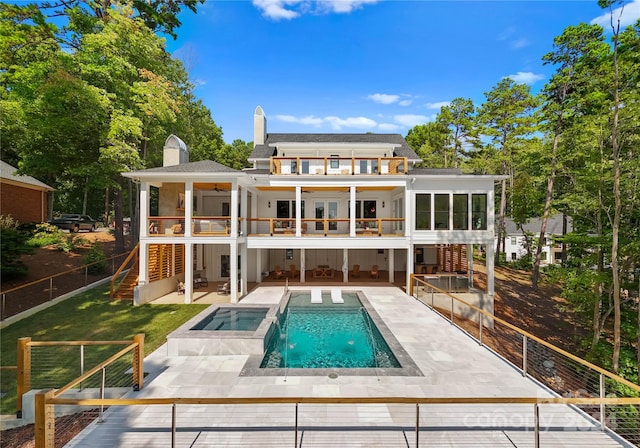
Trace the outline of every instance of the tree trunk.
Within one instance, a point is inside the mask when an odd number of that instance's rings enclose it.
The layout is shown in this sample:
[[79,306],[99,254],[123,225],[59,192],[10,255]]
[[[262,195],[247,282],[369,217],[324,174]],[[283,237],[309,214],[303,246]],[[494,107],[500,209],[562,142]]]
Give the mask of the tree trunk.
[[105,227],[108,227],[109,225],[109,190],[108,186],[105,190],[105,202],[104,215],[104,219],[103,219]]
[[497,244],[494,262],[496,266],[500,266],[500,261],[501,245],[504,251],[504,244],[503,246],[504,239],[505,223],[506,201],[506,179],[503,179],[501,183],[502,189],[501,194],[500,207],[499,222],[497,236]]
[[88,186],[89,184],[88,177],[85,181],[83,196],[82,213],[82,214],[86,215],[87,214],[88,194],[89,187]]

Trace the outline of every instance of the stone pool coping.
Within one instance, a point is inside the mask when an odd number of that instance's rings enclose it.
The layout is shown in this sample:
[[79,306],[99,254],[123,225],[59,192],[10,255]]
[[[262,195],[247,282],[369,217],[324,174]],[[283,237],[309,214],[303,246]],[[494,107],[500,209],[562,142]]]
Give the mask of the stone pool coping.
[[[358,298],[396,358],[402,367],[396,368],[260,368],[264,354],[251,354],[240,372],[240,377],[288,376],[326,376],[334,378],[338,376],[415,376],[422,377],[423,373],[386,325],[369,301],[363,291],[357,290],[347,290],[348,292],[357,294]],[[286,305],[292,292],[308,292],[308,290],[294,290],[289,291],[277,307],[283,310]]]

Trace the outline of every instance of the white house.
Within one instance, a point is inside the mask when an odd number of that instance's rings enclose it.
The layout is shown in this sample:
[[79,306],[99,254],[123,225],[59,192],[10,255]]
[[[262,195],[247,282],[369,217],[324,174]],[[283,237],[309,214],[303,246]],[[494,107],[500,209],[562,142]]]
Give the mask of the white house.
[[176,289],[176,279],[185,280],[185,303],[191,303],[195,277],[206,277],[209,281],[228,280],[230,284],[230,302],[237,302],[247,291],[247,282],[262,282],[266,274],[272,277],[277,267],[288,270],[291,264],[300,272],[296,281],[312,283],[330,275],[336,281],[346,283],[354,280],[354,269],[363,272],[355,281],[366,281],[375,265],[381,279],[408,285],[411,273],[472,278],[472,245],[485,245],[487,252],[488,289],[478,302],[492,310],[493,287],[494,187],[497,176],[462,174],[459,170],[414,168],[421,160],[400,134],[271,134],[267,132],[265,113],[258,105],[254,115],[254,149],[250,158],[254,168],[238,171],[212,161],[188,162],[188,148],[177,136],[170,136],[166,142],[163,167],[124,173],[140,183],[140,245],[139,280],[135,292],[135,303],[145,303]]
[[[519,259],[527,254],[526,245],[526,234],[532,234],[534,238],[532,251],[535,255],[535,249],[540,233],[542,218],[532,218],[520,228],[516,224],[512,218],[505,218],[505,252],[507,261],[514,261]],[[566,219],[566,229],[564,223],[562,214],[557,214],[548,218],[545,236],[545,244],[542,251],[542,265],[560,263],[562,256],[562,245],[554,242],[554,238],[572,231],[572,221],[568,216]]]

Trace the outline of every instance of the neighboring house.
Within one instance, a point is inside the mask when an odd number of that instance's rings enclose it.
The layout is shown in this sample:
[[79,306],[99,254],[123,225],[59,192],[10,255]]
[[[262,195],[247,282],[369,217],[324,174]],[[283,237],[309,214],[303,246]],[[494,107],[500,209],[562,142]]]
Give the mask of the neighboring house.
[[294,264],[292,280],[310,284],[328,275],[336,282],[366,281],[373,277],[409,286],[411,273],[437,274],[445,279],[459,279],[465,285],[471,283],[473,268],[471,253],[473,245],[484,245],[488,253],[488,298],[476,297],[474,301],[492,311],[493,298],[494,184],[500,177],[488,175],[467,175],[453,169],[414,169],[421,160],[400,134],[268,134],[263,109],[257,106],[254,117],[254,149],[249,159],[254,168],[238,171],[212,161],[188,162],[188,147],[174,135],[167,139],[164,151],[164,166],[122,174],[140,183],[140,241],[139,282],[135,290],[135,303],[144,303],[176,289],[176,280],[185,281],[185,303],[191,303],[194,279],[205,277],[210,281],[228,280],[231,303],[247,292],[247,282],[261,282],[266,275],[283,276]]
[[0,214],[4,216],[10,215],[20,223],[41,223],[47,221],[48,207],[48,201],[53,188],[30,176],[16,175],[17,168],[14,167],[3,161],[0,161]]
[[[512,218],[505,218],[505,252],[507,261],[514,261],[519,259],[527,254],[525,239],[525,234],[533,234],[533,242],[532,253],[535,254],[535,250],[540,233],[542,218],[531,218],[520,230]],[[545,244],[542,251],[542,256],[541,260],[543,265],[560,263],[562,259],[562,244],[554,243],[554,238],[573,231],[571,218],[567,217],[566,229],[563,230],[563,214],[557,214],[548,218],[545,237]]]

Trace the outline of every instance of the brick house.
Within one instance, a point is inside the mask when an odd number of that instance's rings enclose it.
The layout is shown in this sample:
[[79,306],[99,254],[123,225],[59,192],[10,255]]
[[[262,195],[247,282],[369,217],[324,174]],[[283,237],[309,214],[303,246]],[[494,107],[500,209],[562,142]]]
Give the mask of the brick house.
[[55,189],[30,176],[19,175],[15,174],[18,169],[1,160],[0,162],[0,215],[6,216],[10,215],[20,223],[39,223],[47,221],[48,207],[49,196]]

